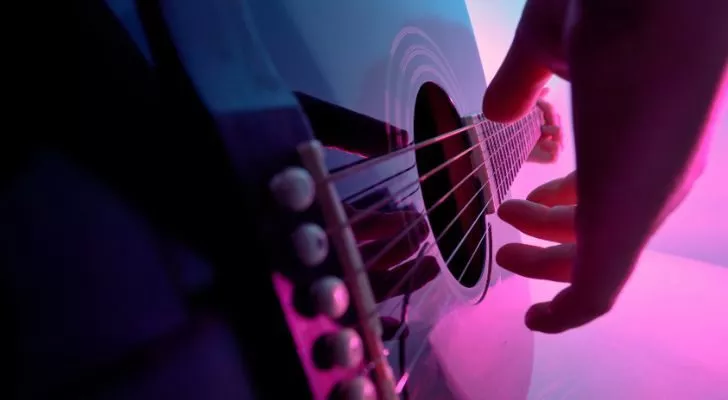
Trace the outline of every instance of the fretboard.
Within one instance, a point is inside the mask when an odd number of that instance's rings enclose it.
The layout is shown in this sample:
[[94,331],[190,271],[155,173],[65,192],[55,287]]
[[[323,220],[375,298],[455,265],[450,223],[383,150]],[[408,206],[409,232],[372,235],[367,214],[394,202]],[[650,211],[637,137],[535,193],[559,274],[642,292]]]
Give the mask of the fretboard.
[[498,204],[505,200],[520,168],[527,159],[541,135],[541,127],[543,123],[543,114],[539,107],[534,107],[526,116],[515,122],[508,124],[497,123],[487,120],[479,126],[479,136],[484,138],[483,142],[486,153],[490,157],[491,177],[495,193],[491,194],[496,197]]

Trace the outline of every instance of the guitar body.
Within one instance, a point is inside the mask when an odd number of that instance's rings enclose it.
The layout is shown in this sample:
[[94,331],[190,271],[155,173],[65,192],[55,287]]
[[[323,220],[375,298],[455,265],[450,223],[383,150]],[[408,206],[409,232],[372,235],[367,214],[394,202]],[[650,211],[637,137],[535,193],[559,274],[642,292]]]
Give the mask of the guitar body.
[[[368,153],[357,149],[357,144],[364,142],[386,143],[390,148],[369,150],[375,155],[395,150],[398,144],[420,140],[416,120],[435,119],[441,126],[440,132],[461,127],[466,116],[480,114],[486,83],[465,2],[452,0],[398,1],[377,0],[365,2],[270,0],[252,8],[261,37],[282,78],[293,91],[342,108],[316,106],[311,99],[302,103],[316,134],[321,140],[335,142],[337,148],[327,150],[328,167],[333,169],[358,158],[350,153]],[[524,312],[531,303],[527,281],[510,275],[499,267],[494,258],[495,251],[503,244],[520,241],[520,234],[493,214],[484,217],[490,231],[482,267],[474,289],[459,284],[439,254],[435,254],[442,273],[419,290],[426,298],[413,294],[408,336],[401,347],[397,341],[384,344],[390,352],[389,360],[397,377],[408,374],[407,389],[410,399],[526,399],[531,378],[534,337],[523,325]],[[417,161],[410,154],[337,182],[337,188],[342,198],[347,198],[403,171],[407,172],[376,186],[389,194],[407,191],[406,186],[423,173],[422,169],[407,169]],[[393,318],[401,318],[401,297],[380,302],[379,311]],[[397,204],[422,210],[426,208],[422,193],[415,193]],[[361,114],[381,124],[365,124],[348,113]],[[430,106],[418,110],[418,96],[429,97]],[[441,111],[450,107],[459,118],[454,121],[451,113]],[[435,234],[422,243],[433,245]],[[393,137],[404,130],[406,139]]]
[[523,325],[523,313],[531,301],[527,282],[507,274],[495,261],[495,251],[520,236],[494,214],[533,142],[479,116],[486,83],[465,4],[455,0],[346,2],[329,0],[108,0],[83,0],[73,6],[81,27],[81,128],[66,136],[43,138],[11,180],[4,182],[0,212],[6,289],[16,334],[18,398],[179,399],[333,399],[526,399],[531,378],[534,338]]

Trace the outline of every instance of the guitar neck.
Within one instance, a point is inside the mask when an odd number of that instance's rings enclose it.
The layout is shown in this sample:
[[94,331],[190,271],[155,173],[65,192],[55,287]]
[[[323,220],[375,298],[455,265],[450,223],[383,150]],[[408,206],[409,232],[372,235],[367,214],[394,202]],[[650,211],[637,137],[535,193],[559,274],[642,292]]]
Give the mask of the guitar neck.
[[516,177],[522,166],[529,156],[541,135],[541,127],[543,123],[543,113],[539,107],[534,107],[529,113],[518,121],[507,124],[493,122],[488,120],[480,126],[486,153],[490,157],[491,178],[496,189],[493,195],[497,197],[498,204],[505,200]]

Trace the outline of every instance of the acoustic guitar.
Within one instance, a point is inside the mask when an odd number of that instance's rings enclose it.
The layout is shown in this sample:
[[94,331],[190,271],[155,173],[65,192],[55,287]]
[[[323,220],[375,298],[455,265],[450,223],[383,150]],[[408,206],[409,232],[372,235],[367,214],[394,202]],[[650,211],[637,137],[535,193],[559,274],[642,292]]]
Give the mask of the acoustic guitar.
[[[79,131],[51,141],[7,191],[3,218],[33,235],[14,235],[7,265],[15,271],[16,304],[32,304],[33,318],[18,320],[22,366],[17,383],[25,397],[172,399],[526,399],[531,378],[534,338],[521,322],[530,300],[528,283],[500,268],[494,256],[501,245],[519,240],[519,234],[495,214],[544,129],[550,107],[535,107],[516,123],[500,124],[485,119],[481,112],[486,83],[466,5],[460,0],[373,0],[364,2],[324,0],[83,0],[76,10],[81,28],[82,109],[86,117]],[[27,285],[44,275],[43,286]],[[60,243],[53,232],[64,232]]]

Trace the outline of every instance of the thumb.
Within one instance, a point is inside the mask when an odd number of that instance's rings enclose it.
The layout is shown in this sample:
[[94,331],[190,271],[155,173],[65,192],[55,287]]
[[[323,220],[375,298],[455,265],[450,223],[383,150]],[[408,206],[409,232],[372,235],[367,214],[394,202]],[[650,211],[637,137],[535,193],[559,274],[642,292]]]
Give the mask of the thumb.
[[528,112],[540,97],[541,91],[552,75],[550,70],[540,58],[538,53],[529,41],[528,35],[524,35],[517,32],[513,42],[501,66],[486,91],[483,103],[483,112],[488,119],[498,122],[510,122],[520,117]]

